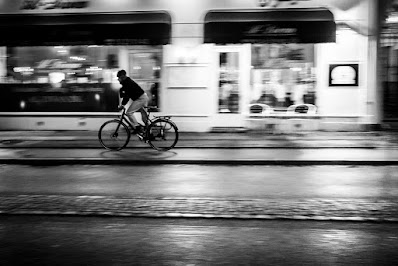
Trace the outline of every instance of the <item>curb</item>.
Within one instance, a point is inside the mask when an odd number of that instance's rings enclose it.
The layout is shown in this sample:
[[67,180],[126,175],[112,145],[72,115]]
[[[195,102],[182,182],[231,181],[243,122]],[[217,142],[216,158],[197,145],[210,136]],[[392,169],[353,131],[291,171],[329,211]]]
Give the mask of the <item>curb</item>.
[[34,165],[39,166],[70,165],[147,165],[170,165],[174,164],[195,165],[271,165],[307,166],[312,165],[358,165],[381,166],[398,165],[398,160],[391,160],[387,161],[383,160],[256,160],[252,159],[220,160],[156,160],[129,160],[121,159],[85,158],[8,158],[0,159],[0,164]]
[[[311,145],[304,146],[272,145],[264,146],[242,145],[237,146],[209,145],[204,146],[196,145],[197,146],[189,145],[184,146],[175,146],[172,150],[185,149],[398,149],[398,146],[361,146],[362,145],[354,146],[355,145],[349,146],[309,146]],[[12,145],[2,145],[0,148],[15,149],[19,149],[23,148],[30,149],[48,149],[52,148],[57,149],[76,149],[76,146],[67,146],[57,145],[59,146],[51,145],[46,146],[44,145],[39,146],[29,145],[22,145],[18,146]],[[127,147],[122,150],[136,149],[139,148],[141,149],[144,148],[152,149],[147,145],[138,145],[135,147]],[[104,149],[97,146],[87,146],[79,146],[79,149]]]

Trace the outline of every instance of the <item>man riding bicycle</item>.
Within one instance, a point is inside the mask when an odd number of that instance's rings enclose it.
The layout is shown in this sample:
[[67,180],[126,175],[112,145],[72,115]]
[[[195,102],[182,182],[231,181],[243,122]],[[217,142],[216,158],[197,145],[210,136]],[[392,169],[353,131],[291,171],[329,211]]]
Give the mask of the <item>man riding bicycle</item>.
[[144,109],[148,104],[149,99],[147,95],[141,87],[129,77],[126,74],[126,70],[121,70],[117,72],[117,77],[119,81],[122,86],[119,91],[120,97],[122,99],[121,103],[118,107],[119,111],[128,103],[131,98],[132,102],[126,111],[126,114],[132,124],[134,128],[132,128],[133,133],[137,133],[143,130],[142,126],[138,122],[133,113],[139,111],[141,114],[144,124],[146,124],[148,120],[148,115]]

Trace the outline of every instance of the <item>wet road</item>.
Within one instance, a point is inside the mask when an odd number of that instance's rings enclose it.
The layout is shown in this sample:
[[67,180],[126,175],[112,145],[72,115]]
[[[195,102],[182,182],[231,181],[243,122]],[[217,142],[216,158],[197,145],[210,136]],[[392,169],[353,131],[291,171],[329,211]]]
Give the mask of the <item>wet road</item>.
[[225,164],[229,165],[240,164],[252,165],[254,164],[267,165],[285,164],[308,165],[398,165],[398,149],[382,148],[330,148],[326,149],[312,148],[297,149],[287,148],[240,148],[236,149],[226,148],[207,148],[203,149],[193,148],[184,148],[161,152],[148,148],[127,149],[118,152],[108,151],[104,149],[80,148],[75,147],[70,149],[58,148],[8,148],[0,149],[0,163],[7,164],[61,165],[66,164],[116,164],[139,165],[152,164],[156,165],[163,164]]
[[0,223],[1,244],[0,249],[0,264],[5,265],[396,265],[398,261],[398,224],[315,222],[215,220],[191,219],[161,219],[65,217],[25,216],[1,216]]
[[199,197],[222,198],[322,198],[326,199],[341,198],[368,198],[377,199],[398,197],[398,166],[307,166],[303,167],[291,166],[249,166],[245,165],[235,166],[166,165],[148,166],[118,166],[114,165],[100,166],[83,165],[53,166],[44,167],[19,165],[0,165],[0,193],[5,194],[95,195],[137,197]]
[[124,216],[139,217],[165,217],[271,219],[362,221],[398,222],[398,166],[308,166],[304,167],[260,166],[239,165],[235,166],[166,165],[150,166],[103,166],[81,165],[44,167],[17,165],[2,165],[0,181],[0,213],[9,214],[28,214]]

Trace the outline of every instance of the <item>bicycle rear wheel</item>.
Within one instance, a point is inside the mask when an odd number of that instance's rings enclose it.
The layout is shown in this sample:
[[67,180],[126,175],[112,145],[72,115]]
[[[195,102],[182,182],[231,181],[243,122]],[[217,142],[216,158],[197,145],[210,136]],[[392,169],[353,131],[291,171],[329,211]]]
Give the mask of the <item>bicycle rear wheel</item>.
[[147,129],[146,134],[147,139],[150,146],[155,149],[160,151],[164,151],[172,149],[176,144],[178,140],[178,130],[174,123],[168,120],[164,119],[157,119],[150,124]]
[[112,120],[104,123],[100,128],[98,135],[99,140],[103,147],[109,150],[117,151],[123,149],[128,143],[130,139],[131,134],[126,125],[118,120]]

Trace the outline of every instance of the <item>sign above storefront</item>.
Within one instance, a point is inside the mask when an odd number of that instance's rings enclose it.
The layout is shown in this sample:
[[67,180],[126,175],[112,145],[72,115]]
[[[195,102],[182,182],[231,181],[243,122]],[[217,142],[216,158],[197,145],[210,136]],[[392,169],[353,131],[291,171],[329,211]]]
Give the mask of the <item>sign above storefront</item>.
[[171,30],[171,18],[169,13],[165,11],[138,11],[136,12],[83,13],[45,14],[26,14],[0,15],[0,33],[2,37],[0,40],[0,46],[46,46],[69,45],[134,45],[138,44],[147,45],[154,45],[167,44],[170,42]]
[[204,38],[205,43],[215,43],[219,44],[236,43],[316,43],[335,42],[336,34],[336,26],[333,15],[329,10],[322,8],[296,8],[294,9],[267,9],[261,10],[257,9],[251,10],[219,10],[209,11],[205,18],[205,29]]
[[84,8],[88,7],[91,1],[89,0],[24,0],[21,5],[20,9],[23,10],[45,10],[62,9],[79,8]]

